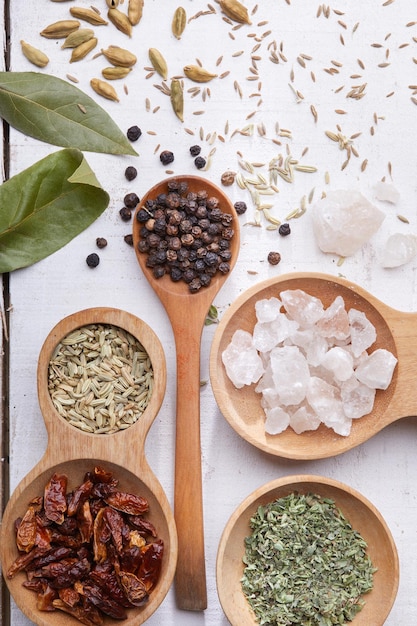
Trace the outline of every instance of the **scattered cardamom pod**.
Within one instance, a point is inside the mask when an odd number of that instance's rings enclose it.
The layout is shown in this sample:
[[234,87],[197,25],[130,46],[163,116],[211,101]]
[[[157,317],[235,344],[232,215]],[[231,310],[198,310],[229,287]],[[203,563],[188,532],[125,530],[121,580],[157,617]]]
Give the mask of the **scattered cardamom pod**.
[[61,47],[62,49],[69,48],[74,48],[88,41],[94,37],[94,32],[92,29],[84,28],[79,28],[68,35],[65,40]]
[[161,75],[164,80],[166,80],[168,75],[168,69],[167,64],[163,56],[158,49],[154,48],[149,48],[149,58],[153,67],[158,74]]
[[85,58],[88,53],[96,47],[98,42],[97,38],[94,37],[74,48],[71,55],[70,62],[71,63],[79,61]]
[[137,58],[134,54],[123,48],[116,46],[111,45],[106,49],[102,49],[101,51],[104,56],[112,65],[122,67],[132,67],[137,62]]
[[171,81],[170,94],[170,98],[173,110],[178,118],[183,122],[184,120],[183,116],[184,106],[184,102],[183,91],[181,83],[178,79],[174,79]]
[[95,78],[90,80],[90,84],[93,89],[97,94],[102,96],[107,99],[119,102],[119,99],[115,90],[113,86],[102,80]]
[[220,6],[223,13],[228,17],[234,21],[241,23],[245,23],[250,25],[252,23],[249,17],[247,8],[237,0],[220,0]]
[[132,25],[129,20],[126,14],[125,14],[116,8],[109,8],[107,15],[109,19],[118,30],[123,33],[131,37],[132,33]]
[[99,26],[100,25],[106,25],[109,23],[105,19],[100,16],[97,12],[92,9],[88,9],[83,7],[71,7],[70,12],[73,17],[84,20],[93,25]]
[[129,0],[128,7],[128,18],[130,22],[133,26],[137,25],[140,21],[142,17],[143,12],[144,0]]
[[115,80],[119,79],[124,78],[128,75],[132,68],[126,67],[119,67],[113,66],[115,67],[108,67],[103,69],[102,72],[103,77],[108,80]]
[[186,24],[186,12],[184,8],[180,6],[175,10],[172,22],[172,32],[177,39],[180,39],[183,32],[184,32]]
[[61,20],[51,24],[44,29],[40,32],[41,36],[51,39],[65,38],[71,33],[76,30],[80,27],[80,22],[77,20]]
[[24,41],[20,40],[22,51],[24,55],[30,62],[38,67],[44,68],[48,64],[49,60],[46,54]]
[[203,83],[211,81],[213,78],[217,77],[217,74],[214,74],[197,65],[188,65],[183,68],[184,73],[187,77],[195,82]]

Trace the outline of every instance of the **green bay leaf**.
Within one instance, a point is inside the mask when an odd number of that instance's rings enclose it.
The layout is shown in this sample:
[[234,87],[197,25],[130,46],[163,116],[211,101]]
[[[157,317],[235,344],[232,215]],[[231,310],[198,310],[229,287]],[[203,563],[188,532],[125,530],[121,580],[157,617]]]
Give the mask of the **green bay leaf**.
[[97,219],[109,204],[109,195],[100,185],[81,152],[74,149],[64,149],[46,157],[10,179],[0,186],[0,273],[10,272],[30,265],[46,257],[64,246]]
[[130,142],[107,112],[83,91],[71,84],[57,77],[37,72],[0,72],[0,116],[14,128],[29,136],[53,145],[100,153],[137,155]]

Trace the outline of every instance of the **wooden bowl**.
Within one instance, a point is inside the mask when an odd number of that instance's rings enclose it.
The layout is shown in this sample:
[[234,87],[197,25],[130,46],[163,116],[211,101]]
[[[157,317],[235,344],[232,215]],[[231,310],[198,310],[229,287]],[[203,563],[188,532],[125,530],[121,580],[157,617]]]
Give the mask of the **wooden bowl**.
[[[417,414],[417,396],[408,391],[413,387],[417,363],[417,347],[416,334],[417,314],[398,312],[379,301],[359,286],[341,278],[318,273],[292,273],[264,281],[250,288],[239,296],[223,315],[214,335],[210,357],[210,377],[214,396],[223,415],[235,431],[248,442],[268,453],[283,457],[297,459],[317,459],[337,455],[362,443],[391,423],[400,418]],[[377,390],[373,411],[359,419],[353,420],[351,434],[346,437],[335,434],[333,430],[322,425],[316,430],[297,434],[290,428],[277,435],[270,435],[265,432],[264,425],[265,416],[260,402],[261,394],[255,392],[255,384],[237,390],[229,379],[222,362],[222,354],[236,330],[241,329],[252,332],[256,322],[255,303],[262,298],[279,297],[281,290],[300,289],[321,299],[326,308],[339,295],[344,298],[346,309],[353,307],[363,312],[376,328],[377,338],[371,349],[384,348],[391,352],[398,360],[392,380],[387,390]]]
[[[93,470],[96,464],[113,473],[114,478],[119,479],[119,489],[146,497],[149,502],[148,518],[155,526],[158,536],[164,543],[164,553],[161,575],[146,604],[128,610],[128,617],[123,623],[127,626],[136,626],[143,623],[154,613],[165,597],[173,581],[177,557],[177,538],[174,518],[162,487],[148,465],[144,452],[146,435],[162,404],[166,385],[166,368],[165,357],[160,341],[150,327],[141,320],[126,312],[111,308],[94,308],[78,312],[59,322],[48,335],[41,350],[38,365],[38,397],[48,434],[47,450],[41,460],[19,484],[12,495],[4,513],[0,537],[0,552],[2,569],[10,592],[18,607],[31,621],[39,626],[69,626],[77,623],[74,618],[60,611],[42,612],[36,608],[36,594],[22,586],[27,575],[20,573],[10,580],[5,576],[18,554],[15,542],[14,521],[25,512],[31,499],[42,494],[44,487],[54,472],[67,474],[68,480],[68,490],[82,483],[85,473]],[[74,427],[58,414],[54,407],[47,387],[49,363],[54,349],[63,337],[80,327],[93,322],[117,326],[132,334],[143,346],[150,357],[154,374],[154,389],[147,407],[137,422],[125,430],[110,435],[88,434]],[[115,623],[112,619],[106,618],[104,624]]]
[[223,532],[218,549],[216,569],[218,595],[224,612],[232,626],[256,626],[257,622],[250,606],[242,591],[240,582],[244,569],[242,559],[245,550],[244,539],[251,534],[250,519],[256,512],[258,507],[295,492],[302,494],[312,493],[332,499],[348,520],[367,542],[369,555],[373,564],[378,570],[374,575],[374,585],[372,590],[362,597],[366,604],[352,621],[352,626],[382,626],[391,610],[397,593],[399,581],[399,565],[396,547],[390,532],[383,518],[374,506],[360,494],[351,488],[335,480],[313,475],[297,475],[282,478],[272,481],[257,489],[242,502],[229,519]]

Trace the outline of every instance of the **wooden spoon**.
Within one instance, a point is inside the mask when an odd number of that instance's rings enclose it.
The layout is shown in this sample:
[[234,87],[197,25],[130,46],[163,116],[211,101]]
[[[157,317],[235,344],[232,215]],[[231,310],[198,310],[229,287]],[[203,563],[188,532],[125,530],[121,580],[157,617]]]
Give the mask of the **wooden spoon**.
[[[145,439],[150,427],[160,408],[164,396],[166,383],[166,370],[165,357],[160,341],[150,327],[134,316],[126,312],[110,308],[97,308],[81,311],[64,319],[55,326],[46,339],[40,353],[38,368],[38,396],[48,435],[48,445],[43,458],[18,485],[7,504],[2,523],[0,538],[0,552],[2,569],[11,594],[23,613],[38,626],[69,626],[75,619],[60,611],[42,612],[36,608],[36,593],[21,586],[27,575],[21,573],[10,579],[6,579],[6,573],[18,555],[15,542],[14,521],[25,513],[30,501],[43,493],[44,488],[54,472],[62,473],[68,476],[68,491],[82,483],[86,472],[91,471],[98,465],[113,473],[114,477],[119,480],[120,489],[146,497],[150,507],[149,518],[164,542],[164,555],[160,579],[150,595],[148,603],[141,607],[129,609],[127,619],[123,622],[125,626],[136,626],[143,623],[158,607],[166,595],[173,581],[177,554],[177,541],[174,518],[162,487],[150,468],[144,454]],[[56,412],[48,391],[48,369],[50,360],[55,347],[64,336],[82,326],[94,323],[111,324],[125,329],[140,341],[150,357],[154,372],[154,389],[147,407],[138,421],[128,428],[111,435],[98,435],[85,433],[71,425]]]
[[365,606],[353,619],[352,626],[382,626],[393,606],[398,589],[399,579],[399,562],[396,547],[390,531],[378,510],[361,494],[338,481],[314,475],[296,475],[278,479],[258,488],[243,501],[231,516],[224,530],[219,544],[216,569],[218,594],[223,609],[232,626],[255,626],[258,622],[243,593],[240,582],[243,572],[244,539],[251,534],[250,519],[256,512],[258,507],[295,492],[302,494],[312,493],[332,499],[355,529],[362,535],[368,546],[368,553],[377,571],[374,576],[374,586],[370,593],[364,595]]
[[[138,261],[147,279],[164,306],[172,326],[176,346],[177,384],[174,512],[179,544],[177,569],[175,579],[177,606],[185,610],[204,610],[207,606],[204,542],[200,436],[200,346],[202,331],[211,303],[228,276],[218,272],[209,286],[192,295],[184,281],[173,282],[168,275],[156,280],[151,269],[146,266],[147,255],[139,252],[137,246],[140,239],[140,224],[134,219],[133,238]],[[239,249],[239,236],[238,219],[232,204],[226,195],[208,180],[193,176],[176,176],[175,180],[188,183],[188,191],[195,192],[205,190],[220,200],[220,206],[223,211],[233,215],[233,226],[235,233],[231,243],[232,258],[231,267],[235,264]],[[167,179],[149,189],[136,210],[141,209],[148,199],[155,199],[159,194],[167,192]]]
[[[219,407],[226,419],[239,435],[262,450],[278,456],[295,459],[318,459],[340,454],[364,442],[388,425],[403,417],[417,415],[417,395],[409,391],[413,389],[417,368],[417,342],[416,338],[417,314],[400,312],[389,307],[357,285],[342,278],[318,273],[292,273],[264,281],[250,288],[240,295],[224,314],[218,326],[213,340],[210,358],[210,375],[213,392]],[[296,434],[290,427],[278,435],[267,435],[264,428],[264,417],[260,402],[260,394],[255,392],[254,385],[237,390],[227,376],[221,358],[222,353],[230,341],[236,329],[242,329],[252,332],[256,322],[255,303],[262,298],[279,297],[280,291],[288,289],[301,289],[321,299],[327,308],[338,294],[344,298],[346,309],[355,308],[365,313],[376,329],[377,339],[371,349],[384,348],[393,353],[398,360],[390,386],[385,391],[377,390],[373,411],[362,418],[353,420],[351,434],[346,437],[336,435],[333,430],[321,425],[318,430]]]

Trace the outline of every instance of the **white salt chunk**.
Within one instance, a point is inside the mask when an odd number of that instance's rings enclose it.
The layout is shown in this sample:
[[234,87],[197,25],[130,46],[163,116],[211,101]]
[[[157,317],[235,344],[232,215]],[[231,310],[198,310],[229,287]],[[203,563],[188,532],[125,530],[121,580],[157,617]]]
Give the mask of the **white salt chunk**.
[[417,237],[412,234],[406,234],[396,233],[389,237],[384,247],[382,265],[386,268],[391,268],[398,267],[407,263],[416,257],[417,253]]
[[308,294],[302,290],[298,289],[294,290],[288,290],[281,292],[280,296],[287,312],[290,317],[304,327],[312,326],[320,319],[324,312],[324,308],[321,300]]
[[325,338],[318,335],[314,329],[309,328],[305,330],[297,330],[290,335],[288,343],[298,346],[302,350],[306,357],[308,364],[312,366],[316,366],[320,364],[329,346]]
[[347,418],[344,412],[339,389],[333,385],[328,384],[323,380],[316,377],[312,377],[308,386],[306,398],[308,402],[320,419],[327,427],[331,428],[338,434],[345,436],[350,435],[351,425],[351,420]]
[[271,298],[258,300],[255,304],[255,309],[257,320],[262,323],[271,322],[279,315],[282,304],[278,298],[272,297]]
[[294,330],[298,329],[298,323],[289,319],[284,313],[279,313],[273,321],[267,322],[258,322],[255,326],[253,333],[253,345],[261,352],[268,352],[274,348],[278,344],[286,340]]
[[347,417],[354,419],[360,418],[368,414],[372,411],[376,394],[376,390],[369,387],[359,382],[354,375],[350,379],[342,383],[341,388],[341,397],[343,404],[344,411]]
[[393,204],[397,204],[400,198],[400,194],[396,188],[391,183],[387,183],[383,181],[379,181],[375,186],[374,190],[375,192],[375,198],[381,201],[385,201]]
[[355,371],[355,374],[358,380],[372,389],[387,389],[392,379],[393,374],[397,361],[396,357],[390,352],[384,349],[378,349],[373,352],[359,365]]
[[297,434],[301,434],[303,432],[311,430],[316,430],[320,426],[321,422],[320,418],[311,408],[308,404],[306,404],[299,407],[290,417],[290,425]]
[[267,409],[265,412],[266,417],[265,424],[265,431],[269,434],[274,435],[279,434],[285,430],[289,426],[290,422],[290,417],[288,413],[278,406],[271,409]]
[[318,245],[323,252],[338,254],[345,257],[352,255],[362,247],[379,228],[385,217],[384,213],[374,206],[358,191],[337,190],[326,194],[325,198],[320,199],[312,208],[312,217],[313,229]]
[[309,368],[305,357],[296,346],[275,347],[270,354],[272,372],[276,390],[281,402],[284,406],[291,405],[298,405],[305,397],[307,388],[310,377]]
[[376,329],[363,312],[351,308],[348,313],[348,317],[350,325],[351,343],[352,351],[354,356],[357,357],[374,343],[376,339]]
[[353,374],[353,359],[350,353],[342,347],[335,346],[327,351],[322,360],[321,365],[332,372],[337,379],[341,381],[347,381]]
[[264,367],[261,359],[257,351],[253,346],[251,334],[246,331],[238,330],[233,335],[232,340],[222,354],[222,360],[228,376],[236,388],[241,388],[245,385],[249,385],[257,382],[264,372]]
[[345,302],[341,296],[337,296],[330,306],[325,311],[322,317],[317,321],[317,329],[320,335],[324,337],[331,338],[338,340],[344,340],[348,338],[350,334],[350,328],[348,316],[345,307]]

